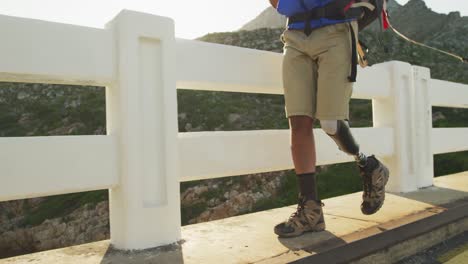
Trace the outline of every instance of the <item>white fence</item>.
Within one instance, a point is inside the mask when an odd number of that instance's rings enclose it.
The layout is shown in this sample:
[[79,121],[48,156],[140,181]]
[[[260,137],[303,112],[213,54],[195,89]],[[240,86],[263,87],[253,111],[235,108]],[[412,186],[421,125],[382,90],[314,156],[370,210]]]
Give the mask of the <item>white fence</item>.
[[[293,168],[289,148],[289,131],[283,130],[223,132],[177,133],[177,107],[176,88],[254,93],[281,94],[281,54],[175,39],[173,21],[166,18],[124,10],[103,29],[97,29],[19,18],[0,16],[0,81],[93,85],[106,86],[107,126],[108,135],[102,136],[0,138],[0,201],[110,188],[110,207],[111,241],[117,248],[138,249],[153,247],[174,242],[180,239],[180,211],[179,182],[191,180],[280,170]],[[433,154],[464,150],[468,150],[468,128],[432,129],[431,106],[468,107],[468,86],[430,79],[429,69],[414,66],[401,62],[390,62],[371,67],[359,72],[359,80],[355,87],[354,98],[373,99],[373,128],[352,129],[364,152],[378,154],[391,168],[389,189],[399,193],[433,185]],[[322,131],[317,131],[318,164],[330,164],[350,161]]]

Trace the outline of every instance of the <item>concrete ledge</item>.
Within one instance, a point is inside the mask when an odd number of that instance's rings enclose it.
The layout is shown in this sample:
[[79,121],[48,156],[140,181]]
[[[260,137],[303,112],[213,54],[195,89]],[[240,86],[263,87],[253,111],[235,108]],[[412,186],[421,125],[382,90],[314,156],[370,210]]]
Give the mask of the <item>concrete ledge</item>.
[[[280,239],[272,232],[273,226],[287,218],[295,210],[295,206],[276,209],[205,223],[183,227],[183,241],[172,246],[135,252],[125,252],[113,250],[109,245],[109,241],[105,241],[0,260],[0,264],[9,263],[132,263],[266,263],[270,264],[296,261],[314,255],[318,256],[334,249],[387,232],[392,232],[398,228],[422,219],[438,215],[454,208],[453,206],[463,204],[468,197],[468,172],[435,178],[435,186],[412,193],[402,194],[388,194],[383,208],[373,216],[362,215],[359,209],[362,194],[356,193],[325,200],[325,220],[327,224],[327,231],[316,233],[310,233],[294,239]],[[447,237],[458,232],[457,230],[467,229],[466,218],[457,221],[456,227],[441,227],[441,230],[453,230],[445,233]],[[386,255],[376,252],[376,256],[369,259],[382,259],[395,257],[399,254]],[[422,237],[418,240],[413,240],[413,244],[419,241],[438,241]],[[403,242],[396,250],[402,250],[404,244],[409,242]],[[431,234],[441,235],[437,228]]]
[[[323,253],[310,256],[294,262],[295,264],[306,263],[349,263],[358,259],[357,263],[394,263],[406,257],[417,253],[422,250],[462,233],[468,229],[468,203],[465,201],[464,203],[437,214],[423,218],[417,221],[403,225],[370,235],[365,233],[373,234],[372,230],[361,232],[355,235],[352,235],[349,243],[334,248]],[[395,220],[396,224],[402,220]],[[376,262],[375,257],[381,260]]]
[[465,218],[441,227],[434,229],[427,233],[410,239],[394,245],[374,253],[358,260],[351,262],[351,264],[364,264],[387,263],[394,263],[408,257],[416,254],[431,247],[458,235],[468,230],[468,219],[466,216]]

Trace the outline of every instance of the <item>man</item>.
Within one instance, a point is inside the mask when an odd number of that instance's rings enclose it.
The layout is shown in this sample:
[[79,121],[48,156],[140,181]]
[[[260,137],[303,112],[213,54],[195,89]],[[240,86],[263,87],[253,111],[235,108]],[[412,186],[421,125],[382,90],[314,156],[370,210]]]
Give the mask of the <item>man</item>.
[[356,59],[357,19],[333,14],[328,5],[334,4],[347,10],[355,1],[325,0],[270,0],[271,5],[281,14],[288,17],[288,27],[282,36],[284,44],[283,73],[283,82],[286,114],[289,119],[291,135],[291,151],[300,193],[297,211],[292,214],[288,220],[275,226],[274,232],[281,237],[294,237],[310,231],[323,231],[325,227],[322,206],[317,190],[316,175],[316,153],[313,132],[313,123],[315,119],[320,120],[322,129],[333,139],[341,150],[355,158],[363,181],[363,199],[360,210],[367,215],[374,214],[381,208],[385,197],[385,188],[389,175],[388,169],[373,156],[367,156],[361,152],[351,133],[348,122],[349,114],[349,104],[356,73]]

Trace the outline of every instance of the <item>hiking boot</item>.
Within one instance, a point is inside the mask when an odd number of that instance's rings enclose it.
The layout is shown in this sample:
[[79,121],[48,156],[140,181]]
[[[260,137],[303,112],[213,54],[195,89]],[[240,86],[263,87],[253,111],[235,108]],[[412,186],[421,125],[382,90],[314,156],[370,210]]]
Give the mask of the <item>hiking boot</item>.
[[376,213],[382,206],[384,202],[385,198],[385,185],[387,184],[389,177],[389,170],[379,161],[373,156],[369,156],[367,160],[367,165],[363,167],[359,167],[363,183],[363,201],[361,205],[361,209],[362,213],[366,215],[370,215]]
[[300,197],[298,202],[297,211],[290,216],[288,220],[275,226],[274,231],[278,236],[283,237],[294,237],[299,236],[306,232],[312,232],[323,231],[325,228],[325,224],[322,209],[323,203],[320,201],[311,200],[304,197]]

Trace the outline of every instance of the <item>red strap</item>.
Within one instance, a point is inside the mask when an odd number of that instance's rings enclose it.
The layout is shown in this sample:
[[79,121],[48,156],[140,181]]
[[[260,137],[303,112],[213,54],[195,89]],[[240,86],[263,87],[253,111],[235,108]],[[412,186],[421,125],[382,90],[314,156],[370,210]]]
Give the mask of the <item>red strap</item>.
[[383,29],[386,30],[389,28],[389,21],[387,16],[387,12],[386,14],[385,10],[383,10],[382,13]]
[[355,2],[355,0],[351,0],[348,4],[348,5],[345,6],[344,11],[345,12],[347,12]]

